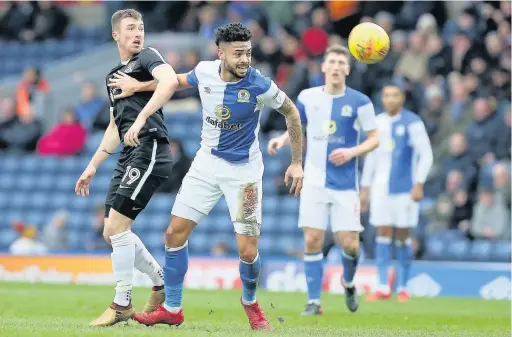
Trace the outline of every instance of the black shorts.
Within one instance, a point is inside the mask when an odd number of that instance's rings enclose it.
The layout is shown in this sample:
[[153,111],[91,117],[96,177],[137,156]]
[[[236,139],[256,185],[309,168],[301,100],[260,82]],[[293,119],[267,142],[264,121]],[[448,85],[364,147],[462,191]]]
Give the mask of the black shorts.
[[105,203],[105,217],[109,217],[110,207],[133,220],[146,206],[154,193],[159,187],[170,175],[173,164],[172,156],[166,139],[160,140],[153,139],[153,142],[141,143],[137,148],[130,148],[122,152],[111,180]]

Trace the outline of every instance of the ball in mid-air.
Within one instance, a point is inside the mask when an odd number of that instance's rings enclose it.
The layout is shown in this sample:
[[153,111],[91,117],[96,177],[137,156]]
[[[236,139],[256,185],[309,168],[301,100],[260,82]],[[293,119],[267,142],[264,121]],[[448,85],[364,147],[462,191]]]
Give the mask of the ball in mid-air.
[[366,22],[357,25],[352,30],[349,36],[348,41],[349,50],[355,59],[363,63],[372,64],[376,63],[384,59],[388,52],[390,47],[390,40],[388,35],[385,30],[376,24],[370,22]]

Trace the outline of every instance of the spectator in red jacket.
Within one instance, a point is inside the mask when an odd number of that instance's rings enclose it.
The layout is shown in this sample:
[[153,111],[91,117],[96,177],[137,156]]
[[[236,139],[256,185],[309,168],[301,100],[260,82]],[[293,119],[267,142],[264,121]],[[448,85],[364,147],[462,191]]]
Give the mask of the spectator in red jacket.
[[73,111],[70,109],[66,109],[63,114],[61,122],[56,125],[51,131],[40,139],[37,146],[37,153],[40,155],[51,155],[62,156],[75,155],[81,151],[85,144],[87,133],[86,129],[78,122]]

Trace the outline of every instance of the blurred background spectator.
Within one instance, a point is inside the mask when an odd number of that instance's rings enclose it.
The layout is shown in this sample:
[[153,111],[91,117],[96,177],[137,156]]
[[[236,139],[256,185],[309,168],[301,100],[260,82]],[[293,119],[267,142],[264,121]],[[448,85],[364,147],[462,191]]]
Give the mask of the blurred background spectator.
[[[430,243],[440,239],[445,248],[456,238],[470,243],[475,238],[497,241],[510,239],[511,100],[511,7],[508,1],[446,2],[388,2],[336,1],[255,2],[201,1],[179,2],[94,1],[80,2],[11,1],[0,3],[0,38],[4,46],[0,50],[0,147],[4,153],[0,165],[0,199],[6,199],[5,220],[0,220],[0,233],[5,235],[0,247],[8,247],[14,237],[9,223],[23,215],[40,228],[48,221],[48,211],[68,210],[69,248],[94,250],[109,249],[102,237],[103,214],[100,206],[115,162],[115,157],[107,161],[95,177],[94,193],[100,200],[83,200],[69,196],[73,184],[99,143],[109,119],[104,76],[117,61],[117,54],[110,37],[110,16],[116,9],[133,7],[145,14],[146,44],[157,47],[177,72],[188,72],[201,60],[211,60],[217,57],[213,36],[215,28],[231,21],[240,21],[250,26],[253,32],[253,65],[269,76],[293,99],[305,88],[324,84],[320,66],[324,50],[333,43],[345,43],[351,29],[360,22],[369,21],[377,23],[387,31],[391,40],[390,52],[382,62],[372,65],[353,62],[347,84],[371,97],[378,114],[382,112],[381,89],[390,80],[400,83],[406,94],[406,107],[416,112],[424,120],[434,149],[435,163],[425,189],[426,197],[421,204],[421,220],[416,232],[417,252],[423,259],[468,259],[445,249],[434,252]],[[160,249],[169,209],[199,143],[202,123],[197,89],[190,89],[176,94],[164,110],[176,164],[170,179],[133,226],[151,249]],[[261,239],[261,250],[269,254],[286,256],[290,251],[302,250],[302,235],[296,227],[298,200],[287,196],[282,176],[289,154],[285,151],[276,157],[265,157],[264,191],[264,233]],[[212,224],[198,227],[190,245],[191,253],[204,254],[220,251],[234,251],[231,238],[232,229],[222,200],[206,221]],[[261,114],[261,148],[265,149],[267,138],[287,128],[283,116],[265,107]],[[500,250],[479,259],[509,260],[511,254]]]

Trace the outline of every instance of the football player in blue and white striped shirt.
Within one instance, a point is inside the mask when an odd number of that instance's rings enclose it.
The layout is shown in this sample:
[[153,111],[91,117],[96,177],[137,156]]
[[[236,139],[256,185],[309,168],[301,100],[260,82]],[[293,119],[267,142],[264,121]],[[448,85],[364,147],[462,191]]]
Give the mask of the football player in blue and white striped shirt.
[[[301,121],[306,127],[306,153],[304,175],[304,186],[301,194],[299,218],[299,227],[303,229],[305,242],[304,265],[308,290],[308,303],[302,315],[317,315],[322,313],[320,298],[323,273],[323,260],[322,247],[329,220],[337,241],[343,249],[343,281],[345,289],[347,307],[353,312],[358,309],[358,300],[355,289],[354,280],[359,254],[359,234],[363,229],[360,220],[360,207],[358,179],[358,157],[371,151],[379,145],[379,140],[373,104],[366,95],[347,86],[345,81],[350,69],[350,53],[345,47],[338,45],[327,48],[321,70],[325,73],[325,85],[304,90],[299,94],[297,106],[301,115]],[[272,154],[287,143],[289,138],[287,131],[281,137],[270,140],[268,153]],[[363,142],[359,141],[361,132],[366,132],[367,139]]]
[[380,146],[374,151],[368,154],[365,162],[361,184],[361,198],[364,209],[368,200],[370,201],[370,223],[375,226],[377,230],[376,247],[375,251],[379,278],[379,288],[367,299],[372,300],[391,298],[391,290],[388,284],[388,269],[392,255],[391,246],[393,226],[396,230],[396,253],[398,261],[398,301],[405,301],[409,299],[406,287],[409,275],[409,269],[413,256],[409,234],[409,229],[417,226],[419,215],[419,207],[418,203],[423,197],[423,186],[433,162],[432,148],[424,124],[419,116],[403,107],[405,97],[400,87],[395,84],[388,84],[383,89],[382,96],[385,112],[377,116],[378,131],[381,139]]

